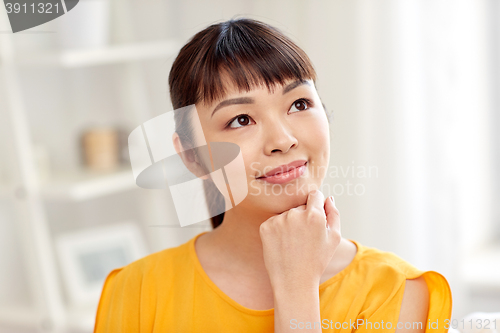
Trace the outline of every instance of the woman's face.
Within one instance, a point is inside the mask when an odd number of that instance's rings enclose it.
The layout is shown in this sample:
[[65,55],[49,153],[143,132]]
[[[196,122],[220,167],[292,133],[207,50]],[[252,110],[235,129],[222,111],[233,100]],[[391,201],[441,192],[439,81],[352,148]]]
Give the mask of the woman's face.
[[[320,187],[325,175],[329,159],[329,124],[323,107],[313,82],[309,80],[300,82],[293,80],[286,82],[283,86],[277,85],[273,91],[269,91],[266,86],[253,89],[248,92],[239,92],[235,86],[226,80],[226,96],[209,105],[201,103],[196,105],[206,142],[229,142],[237,144],[241,150],[245,167],[248,186],[248,196],[234,208],[243,209],[268,214],[277,214],[305,203],[309,192]],[[261,177],[276,168],[283,172],[281,176]],[[291,163],[290,167],[281,167]]]

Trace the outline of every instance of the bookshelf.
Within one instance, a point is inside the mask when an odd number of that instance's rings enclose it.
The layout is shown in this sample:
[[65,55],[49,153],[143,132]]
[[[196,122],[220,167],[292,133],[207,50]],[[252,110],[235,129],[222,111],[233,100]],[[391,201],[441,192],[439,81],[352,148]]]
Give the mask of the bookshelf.
[[[10,304],[0,301],[0,331],[3,326],[40,330],[44,332],[91,332],[93,328],[97,301],[93,304],[75,305],[68,301],[54,244],[56,227],[61,221],[54,222],[47,209],[47,204],[76,207],[92,202],[104,202],[111,197],[119,197],[134,192],[141,198],[136,207],[143,219],[141,223],[151,250],[182,242],[210,226],[206,223],[197,228],[175,231],[171,228],[165,228],[171,235],[169,239],[162,239],[157,227],[147,231],[147,225],[157,225],[168,217],[163,199],[153,198],[151,193],[137,187],[129,163],[122,164],[115,170],[107,172],[94,172],[75,166],[54,172],[46,179],[40,179],[34,144],[33,117],[37,110],[28,103],[31,98],[26,89],[27,73],[39,71],[46,73],[72,73],[86,71],[99,73],[113,67],[124,75],[116,80],[123,92],[117,98],[124,97],[128,106],[121,116],[135,126],[155,116],[152,109],[144,65],[154,61],[163,62],[175,56],[181,45],[177,39],[141,40],[135,37],[131,16],[130,1],[111,1],[116,21],[117,42],[104,46],[66,49],[53,46],[23,49],[15,42],[16,34],[0,33],[0,100],[0,114],[5,122],[0,125],[0,137],[9,140],[5,145],[8,149],[0,150],[2,162],[0,166],[0,203],[4,202],[16,215],[16,230],[21,239],[18,250],[24,259],[29,302],[22,304]],[[65,122],[57,116],[75,117],[68,111],[46,115],[61,123]],[[0,30],[5,31],[11,30],[5,13],[0,18]],[[62,93],[60,99],[72,103],[72,97]],[[66,80],[71,80],[73,74],[62,74]],[[167,86],[166,77],[162,76],[161,81]],[[3,212],[0,204],[0,219]],[[167,100],[167,89],[163,90]],[[76,134],[70,140],[77,140]],[[41,85],[40,92],[46,88]]]

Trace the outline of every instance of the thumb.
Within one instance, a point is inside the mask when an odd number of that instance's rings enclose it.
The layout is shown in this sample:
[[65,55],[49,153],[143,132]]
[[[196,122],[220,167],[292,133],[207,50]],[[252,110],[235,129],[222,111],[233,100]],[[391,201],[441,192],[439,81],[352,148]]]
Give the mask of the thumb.
[[324,208],[325,208],[325,211],[327,223],[327,228],[331,230],[332,231],[334,230],[340,232],[340,215],[338,210],[335,205],[335,202],[333,196],[329,196],[326,200]]

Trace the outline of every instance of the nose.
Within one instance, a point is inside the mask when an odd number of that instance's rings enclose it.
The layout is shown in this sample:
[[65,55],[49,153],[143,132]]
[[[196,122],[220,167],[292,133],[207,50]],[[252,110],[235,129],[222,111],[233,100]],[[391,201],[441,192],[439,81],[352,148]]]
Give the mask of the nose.
[[298,145],[298,141],[291,130],[286,124],[281,123],[275,124],[271,127],[265,129],[267,135],[266,137],[264,150],[266,155],[270,155],[277,152],[286,153],[291,149]]

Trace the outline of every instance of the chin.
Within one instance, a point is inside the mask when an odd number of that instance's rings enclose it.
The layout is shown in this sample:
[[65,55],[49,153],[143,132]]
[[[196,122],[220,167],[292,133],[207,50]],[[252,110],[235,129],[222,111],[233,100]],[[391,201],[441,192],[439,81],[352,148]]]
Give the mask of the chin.
[[264,186],[260,183],[252,183],[247,196],[244,201],[244,205],[251,210],[255,209],[269,212],[273,214],[279,214],[290,209],[306,204],[307,202],[308,193],[314,189],[319,189],[321,185],[318,185],[319,179],[309,179],[305,178],[305,183],[296,183],[292,186],[278,185],[274,185],[274,193],[272,190],[273,186]]
[[307,200],[307,194],[297,194],[291,195],[283,194],[281,195],[269,196],[263,197],[259,200],[260,204],[259,207],[275,214],[280,214],[286,211],[299,206],[306,204]]

